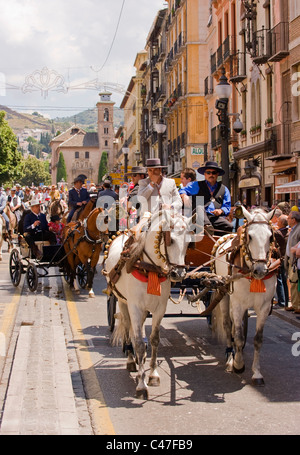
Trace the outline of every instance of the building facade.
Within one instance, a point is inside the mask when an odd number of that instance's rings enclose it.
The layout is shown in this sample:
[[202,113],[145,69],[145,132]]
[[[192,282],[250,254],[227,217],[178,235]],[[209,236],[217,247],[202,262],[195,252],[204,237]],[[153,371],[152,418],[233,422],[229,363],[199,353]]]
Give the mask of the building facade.
[[113,123],[114,113],[113,108],[115,103],[111,101],[111,93],[107,92],[99,93],[101,99],[97,104],[98,119],[97,122],[97,132],[87,132],[75,125],[70,128],[66,131],[52,139],[50,143],[52,151],[51,170],[52,184],[57,184],[57,166],[59,159],[59,154],[62,153],[65,161],[67,176],[67,182],[69,186],[73,183],[75,177],[81,174],[85,175],[88,181],[92,183],[98,183],[98,174],[102,153],[106,152],[108,156],[108,167],[113,166],[114,140],[114,128]]

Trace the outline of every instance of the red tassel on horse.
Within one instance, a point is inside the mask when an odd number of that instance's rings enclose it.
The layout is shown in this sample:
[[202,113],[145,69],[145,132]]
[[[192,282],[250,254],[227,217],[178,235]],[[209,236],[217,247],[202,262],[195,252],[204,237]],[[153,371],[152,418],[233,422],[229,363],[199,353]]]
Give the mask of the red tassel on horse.
[[148,282],[147,293],[150,294],[160,296],[161,294],[161,287],[159,278],[157,273],[153,272],[149,272],[148,277]]
[[264,293],[266,292],[266,288],[265,285],[264,280],[259,280],[252,278],[250,284],[250,292],[257,293]]

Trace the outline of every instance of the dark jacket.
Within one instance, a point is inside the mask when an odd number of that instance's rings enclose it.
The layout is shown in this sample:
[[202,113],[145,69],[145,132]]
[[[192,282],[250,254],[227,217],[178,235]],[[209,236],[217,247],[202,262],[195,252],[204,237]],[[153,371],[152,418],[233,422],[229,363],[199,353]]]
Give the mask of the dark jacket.
[[70,209],[73,209],[77,207],[77,203],[80,202],[86,201],[88,202],[90,198],[90,195],[87,189],[85,188],[81,188],[79,194],[75,188],[72,188],[69,192],[68,202]]
[[[28,232],[32,234],[34,234],[43,231],[49,231],[48,223],[46,218],[46,214],[40,213],[37,215],[31,211],[25,216],[24,223],[24,232]],[[32,227],[33,223],[38,220],[42,223],[38,226],[36,226],[33,230]]]

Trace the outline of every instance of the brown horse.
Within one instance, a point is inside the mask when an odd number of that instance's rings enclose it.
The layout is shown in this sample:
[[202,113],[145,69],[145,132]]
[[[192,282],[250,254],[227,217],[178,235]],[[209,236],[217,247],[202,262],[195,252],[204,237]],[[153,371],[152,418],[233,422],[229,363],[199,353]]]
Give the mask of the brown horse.
[[64,202],[60,201],[62,200],[57,199],[50,203],[47,210],[48,216],[51,217],[55,215],[59,215],[61,217],[65,214],[67,207],[64,206]]
[[63,242],[66,255],[66,262],[67,273],[69,280],[70,287],[75,287],[76,294],[80,292],[75,279],[78,265],[83,264],[87,272],[87,284],[86,286],[89,290],[89,296],[94,298],[93,285],[93,281],[97,263],[98,263],[103,244],[108,238],[107,233],[98,230],[97,225],[97,217],[104,210],[100,208],[94,208],[95,200],[90,200],[80,214],[77,221],[72,221],[65,226],[63,234]]

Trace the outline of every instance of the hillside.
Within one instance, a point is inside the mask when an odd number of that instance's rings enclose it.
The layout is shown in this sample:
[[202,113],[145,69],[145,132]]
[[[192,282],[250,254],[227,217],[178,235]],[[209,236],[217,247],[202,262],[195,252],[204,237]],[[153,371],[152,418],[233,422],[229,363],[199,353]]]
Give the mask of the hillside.
[[[97,125],[97,109],[90,109],[69,117],[57,118],[50,120],[37,113],[33,114],[19,113],[3,105],[0,105],[0,111],[6,111],[6,120],[16,135],[26,128],[31,129],[45,129],[50,131],[48,132],[64,131],[75,124],[87,131],[96,131]],[[114,109],[114,123],[117,128],[123,123],[124,119],[123,111],[119,109]]]

